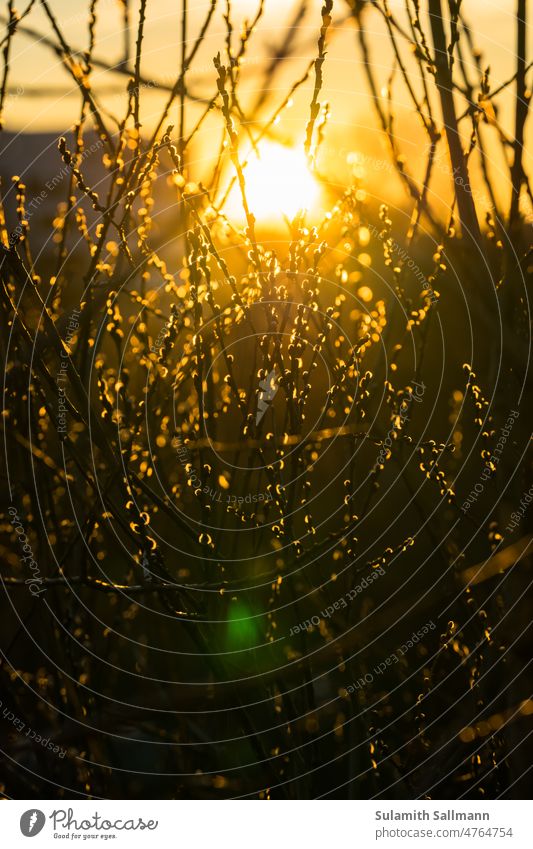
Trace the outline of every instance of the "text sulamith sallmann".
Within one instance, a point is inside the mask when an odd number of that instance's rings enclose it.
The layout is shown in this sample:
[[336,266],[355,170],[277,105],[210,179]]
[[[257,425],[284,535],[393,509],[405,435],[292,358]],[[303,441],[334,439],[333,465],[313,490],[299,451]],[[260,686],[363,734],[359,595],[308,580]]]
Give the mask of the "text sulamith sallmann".
[[411,811],[375,811],[375,820],[392,820],[396,821],[401,820],[425,820],[460,821],[490,821],[490,816],[488,812],[473,812],[457,811],[450,809],[441,811],[437,810],[433,811],[431,816],[430,812],[424,809]]

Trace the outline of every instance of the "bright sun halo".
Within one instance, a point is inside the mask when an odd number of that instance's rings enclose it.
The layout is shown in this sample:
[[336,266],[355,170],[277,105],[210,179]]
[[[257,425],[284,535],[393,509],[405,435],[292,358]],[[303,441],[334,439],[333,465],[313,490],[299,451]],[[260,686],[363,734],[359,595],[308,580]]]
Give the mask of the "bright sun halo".
[[[291,219],[302,209],[310,210],[316,202],[320,188],[308,168],[303,150],[290,148],[277,143],[266,141],[259,146],[259,158],[253,150],[249,155],[247,164],[244,170],[248,203],[257,220],[262,221],[279,219],[283,215]],[[239,187],[235,183],[228,196],[225,212],[231,217],[243,219],[243,210]]]

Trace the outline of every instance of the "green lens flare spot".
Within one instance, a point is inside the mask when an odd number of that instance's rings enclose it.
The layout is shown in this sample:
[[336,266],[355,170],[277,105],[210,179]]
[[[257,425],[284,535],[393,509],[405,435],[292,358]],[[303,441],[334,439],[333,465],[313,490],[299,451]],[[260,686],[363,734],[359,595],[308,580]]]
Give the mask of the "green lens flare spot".
[[259,637],[258,620],[252,616],[252,612],[246,603],[238,600],[231,602],[228,610],[227,627],[227,640],[229,649],[234,649],[252,647],[259,642]]

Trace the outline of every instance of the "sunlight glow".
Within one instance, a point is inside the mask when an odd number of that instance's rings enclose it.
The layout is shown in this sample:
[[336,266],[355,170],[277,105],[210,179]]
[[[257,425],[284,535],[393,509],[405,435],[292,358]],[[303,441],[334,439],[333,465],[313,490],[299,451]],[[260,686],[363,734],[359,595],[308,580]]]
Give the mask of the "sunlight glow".
[[[309,210],[316,204],[320,187],[308,169],[304,150],[291,148],[267,140],[259,145],[259,158],[253,150],[249,155],[248,162],[244,170],[247,197],[250,208],[258,221],[272,221],[285,216],[291,219],[302,209]],[[239,188],[236,183],[230,191],[225,207],[225,212],[231,218],[243,220],[243,207]]]

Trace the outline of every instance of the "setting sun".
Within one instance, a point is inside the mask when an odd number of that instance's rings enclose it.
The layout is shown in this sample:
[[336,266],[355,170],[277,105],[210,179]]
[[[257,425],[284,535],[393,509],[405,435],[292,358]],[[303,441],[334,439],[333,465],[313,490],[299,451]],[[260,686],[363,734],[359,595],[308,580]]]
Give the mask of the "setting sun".
[[[302,209],[309,210],[317,201],[319,190],[318,184],[309,171],[303,150],[290,148],[280,144],[266,141],[259,146],[259,157],[255,152],[251,152],[244,170],[248,203],[257,220],[261,221],[278,219],[285,216],[291,219]],[[232,218],[243,218],[243,210],[240,192],[236,182],[230,191],[225,208],[226,213]]]

